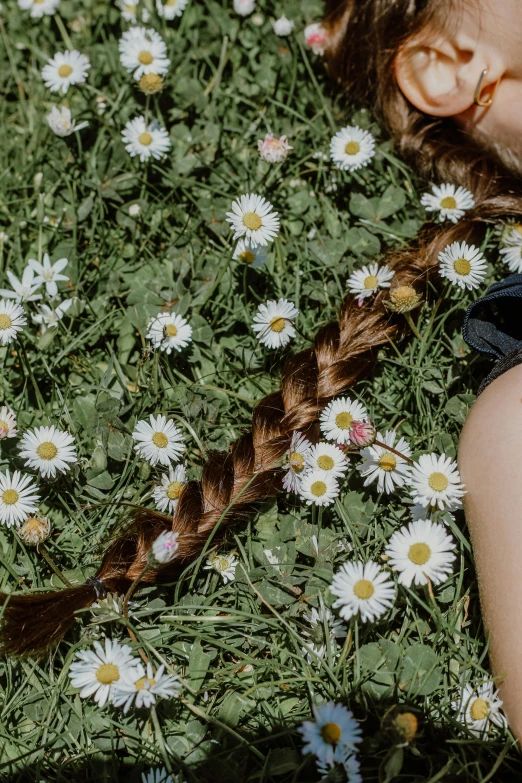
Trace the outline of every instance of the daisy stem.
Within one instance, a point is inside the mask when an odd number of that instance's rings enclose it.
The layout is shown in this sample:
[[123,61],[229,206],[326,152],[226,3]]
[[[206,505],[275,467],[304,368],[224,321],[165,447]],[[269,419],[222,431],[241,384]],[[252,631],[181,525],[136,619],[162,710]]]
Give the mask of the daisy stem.
[[154,726],[156,737],[157,742],[166,767],[169,774],[173,774],[173,769],[168,755],[162,731],[159,722],[155,706],[151,706],[151,715]]
[[26,349],[24,344],[19,337],[18,340],[26,367],[33,386],[38,403],[39,408],[43,411],[47,408],[44,400],[42,396],[38,385],[32,371],[31,364],[27,355]]
[[413,333],[417,338],[421,343],[423,339],[412,318],[410,312],[404,312],[404,314],[405,318]]
[[64,42],[69,50],[73,50],[74,48],[71,40],[63,22],[59,14],[55,14],[54,17],[57,25],[59,29]]
[[373,445],[378,446],[387,450],[406,461],[408,464],[413,465],[414,461],[410,458],[400,452],[392,447],[380,441],[375,440]]
[[[138,644],[138,640],[131,626],[128,611],[128,605],[129,601],[139,584],[150,567],[149,563],[146,563],[145,567],[132,583],[125,596],[123,604],[123,615],[128,622],[127,629],[129,635],[132,641],[136,644]],[[142,647],[138,647],[138,653],[146,665],[150,662]]]
[[74,586],[63,574],[53,560],[47,550],[43,543],[40,543],[36,550],[43,556],[49,566],[62,582],[65,586],[69,588],[73,588]]

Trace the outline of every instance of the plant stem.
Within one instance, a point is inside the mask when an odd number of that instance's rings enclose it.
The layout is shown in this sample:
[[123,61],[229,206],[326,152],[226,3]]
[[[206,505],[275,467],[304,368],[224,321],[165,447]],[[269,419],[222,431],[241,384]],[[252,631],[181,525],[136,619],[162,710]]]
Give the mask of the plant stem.
[[417,338],[418,340],[422,342],[423,338],[418,329],[411,316],[410,312],[405,312],[404,315],[406,320],[412,331]]
[[65,586],[69,588],[73,588],[74,586],[62,573],[51,557],[43,543],[41,543],[37,548],[37,550],[44,558],[52,570],[65,585]]
[[375,440],[373,445],[378,446],[387,450],[406,461],[408,464],[413,465],[414,461],[409,457],[408,457],[392,447],[382,442]]
[[[130,599],[144,576],[150,567],[149,563],[146,563],[145,567],[132,583],[125,596],[123,604],[123,614],[126,620],[130,623],[128,611],[128,604]],[[138,653],[146,665],[150,662],[146,654],[142,648],[138,646]],[[127,624],[127,630],[131,639],[134,643],[138,644],[138,640],[132,628]]]

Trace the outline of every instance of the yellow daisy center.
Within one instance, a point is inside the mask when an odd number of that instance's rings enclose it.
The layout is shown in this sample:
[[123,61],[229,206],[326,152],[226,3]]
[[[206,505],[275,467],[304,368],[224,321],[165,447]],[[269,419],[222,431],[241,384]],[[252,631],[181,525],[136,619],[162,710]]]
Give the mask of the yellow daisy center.
[[176,5],[177,1],[178,0],[167,0],[165,4],[166,6],[171,7]]
[[154,679],[150,679],[150,681],[147,677],[143,677],[134,683],[136,691],[137,690],[142,690],[146,688],[148,682],[150,688],[151,687],[155,684],[155,680]]
[[0,330],[4,330],[9,328],[10,327],[12,323],[12,319],[6,314],[0,314]]
[[484,719],[488,717],[489,711],[489,705],[487,701],[481,698],[476,698],[473,702],[470,708],[470,714],[473,720],[479,721]]
[[68,64],[63,64],[59,67],[58,71],[58,75],[63,78],[65,78],[69,76],[73,71],[73,67]]
[[36,4],[40,4],[45,1],[43,0],[33,0],[33,3]]
[[30,517],[26,519],[26,520],[23,526],[24,532],[30,534],[34,532],[38,532],[44,527],[46,527],[45,523],[37,517]]
[[367,276],[364,280],[364,287],[367,289],[372,289],[378,286],[378,280],[377,276],[372,274],[372,275]]
[[96,678],[100,683],[105,685],[109,685],[118,680],[120,676],[118,667],[113,664],[104,663],[97,669],[96,674]]
[[168,444],[168,439],[166,435],[162,432],[155,432],[152,437],[152,443],[159,448],[165,448]]
[[418,728],[418,719],[413,713],[409,712],[398,714],[393,722],[395,728],[405,741],[411,742],[414,738]]
[[320,469],[327,471],[331,470],[334,466],[334,462],[333,458],[328,455],[320,455],[317,460],[317,464]]
[[447,477],[443,473],[439,472],[434,472],[429,476],[428,483],[431,489],[436,492],[442,492],[447,489],[449,482]]
[[246,228],[253,231],[260,229],[262,225],[262,221],[260,217],[257,213],[253,212],[247,212],[243,217],[243,222]]
[[452,210],[457,208],[457,202],[455,198],[451,196],[446,196],[448,197],[443,198],[440,203],[441,208],[445,209]]
[[141,90],[146,94],[153,94],[157,92],[162,89],[163,85],[163,81],[162,77],[154,73],[150,73],[141,75],[138,85],[140,90]]
[[255,260],[255,254],[250,250],[244,250],[243,252],[239,254],[239,260],[243,262],[245,262],[249,264],[253,263]]
[[167,489],[167,493],[168,498],[172,500],[180,497],[181,492],[183,488],[183,484],[179,482],[175,481],[170,483]]
[[358,142],[352,140],[345,145],[345,153],[348,155],[356,155],[360,150],[360,146]]
[[58,452],[57,448],[54,443],[47,441],[40,444],[37,448],[37,454],[43,459],[48,460],[52,459],[56,456]]
[[136,12],[136,6],[134,5],[125,5],[125,11],[135,14]]
[[379,467],[383,470],[387,472],[393,471],[397,465],[397,458],[391,453],[385,453],[380,457],[379,462]]
[[152,142],[152,136],[149,132],[145,131],[140,134],[138,138],[139,143],[143,145],[144,146],[149,146]]
[[522,235],[522,224],[518,223],[516,225],[515,223],[514,229],[516,232]]
[[399,308],[408,307],[415,304],[420,297],[412,286],[400,286],[390,291],[390,299],[393,305]]
[[428,562],[431,556],[431,550],[429,546],[422,542],[411,545],[408,552],[408,557],[414,564],[419,565],[423,565]]
[[153,57],[151,53],[147,50],[143,50],[139,52],[138,58],[139,62],[144,65],[148,65],[152,63],[153,59]]
[[469,260],[465,258],[459,258],[454,261],[454,268],[456,273],[464,276],[469,274],[471,270],[471,265]]
[[322,728],[320,733],[323,740],[326,744],[334,745],[339,742],[342,735],[342,731],[339,725],[335,723],[326,723]]
[[285,318],[281,317],[276,317],[271,320],[270,325],[271,330],[277,333],[282,332],[285,326],[286,322]]
[[305,463],[305,458],[299,453],[294,451],[290,455],[289,461],[292,466],[295,472],[300,472],[303,470]]
[[5,430],[6,431],[10,430],[9,429],[9,426],[7,422],[3,420],[0,420],[0,433]]
[[2,497],[3,502],[7,505],[12,505],[16,503],[19,499],[19,495],[17,491],[13,489],[8,489],[3,492]]
[[344,430],[350,428],[353,422],[353,416],[349,412],[345,411],[344,412],[338,413],[335,418],[335,423],[338,428]]
[[321,481],[316,481],[312,483],[310,489],[311,493],[316,497],[321,497],[326,493],[327,489],[325,482]]
[[365,579],[361,579],[354,584],[353,590],[356,597],[362,600],[368,600],[374,594],[375,590],[373,585],[371,581]]
[[177,335],[178,331],[177,327],[173,324],[169,324],[165,326],[165,336],[170,337],[174,337]]
[[230,567],[230,563],[227,557],[221,556],[215,556],[213,559],[213,564],[216,569],[221,572],[225,571]]

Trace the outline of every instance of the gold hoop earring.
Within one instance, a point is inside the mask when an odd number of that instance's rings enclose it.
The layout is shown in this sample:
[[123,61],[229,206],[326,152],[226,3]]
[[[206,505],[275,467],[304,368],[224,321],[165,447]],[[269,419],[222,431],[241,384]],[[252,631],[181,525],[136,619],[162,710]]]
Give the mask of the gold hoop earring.
[[490,107],[492,104],[497,90],[501,80],[501,78],[498,79],[495,85],[493,93],[490,98],[485,100],[481,99],[482,85],[485,78],[488,73],[488,69],[486,68],[481,72],[474,95],[474,102],[477,106],[484,107]]

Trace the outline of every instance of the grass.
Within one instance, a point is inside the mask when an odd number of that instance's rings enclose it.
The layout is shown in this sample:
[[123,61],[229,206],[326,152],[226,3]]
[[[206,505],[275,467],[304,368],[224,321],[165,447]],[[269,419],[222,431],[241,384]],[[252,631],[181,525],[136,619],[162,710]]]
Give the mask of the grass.
[[[1,115],[2,119],[0,227],[9,237],[2,247],[1,269],[21,274],[28,258],[68,258],[71,284],[61,290],[75,302],[63,322],[42,334],[30,320],[20,341],[1,349],[0,398],[15,409],[21,429],[54,422],[75,435],[81,461],[67,476],[43,485],[43,507],[54,527],[46,548],[69,580],[80,583],[96,570],[103,540],[131,503],[149,504],[157,473],[135,456],[130,435],[135,422],[151,413],[168,413],[185,432],[189,477],[198,478],[207,450],[224,449],[249,426],[254,403],[276,387],[284,355],[307,345],[320,326],[335,319],[350,270],[415,236],[425,216],[418,199],[423,187],[394,155],[392,145],[366,111],[354,112],[325,76],[322,65],[301,45],[303,25],[321,17],[321,5],[313,0],[285,3],[284,12],[296,21],[296,33],[286,40],[274,36],[269,18],[281,14],[282,6],[260,2],[261,25],[235,15],[228,3],[192,2],[181,18],[166,24],[151,7],[151,24],[164,36],[172,63],[163,93],[150,101],[147,110],[170,130],[172,152],[162,161],[142,166],[128,156],[119,138],[124,122],[145,110],[145,101],[119,63],[117,41],[126,25],[111,2],[62,0],[57,16],[34,21],[11,2],[2,12]],[[68,667],[74,654],[105,634],[127,639],[119,614],[86,612],[67,639],[46,659],[0,662],[0,779],[7,781],[138,781],[143,770],[168,764],[182,781],[290,782],[319,780],[312,760],[302,756],[297,726],[310,716],[312,704],[327,699],[347,703],[363,723],[362,769],[365,782],[507,781],[515,777],[520,761],[512,737],[496,732],[485,742],[463,732],[449,706],[463,685],[488,672],[487,643],[481,622],[472,554],[463,516],[448,524],[459,545],[455,574],[437,590],[401,589],[394,609],[377,624],[352,623],[338,657],[331,648],[309,663],[301,652],[311,633],[302,613],[333,602],[328,587],[333,573],[348,557],[379,558],[391,533],[408,519],[406,497],[363,489],[354,459],[339,500],[321,515],[285,496],[264,505],[250,522],[231,531],[227,544],[240,558],[235,581],[226,585],[197,560],[175,585],[140,588],[133,598],[132,624],[150,659],[183,674],[183,699],[160,703],[153,713],[99,709],[69,686]],[[375,372],[355,390],[380,428],[395,428],[410,441],[415,452],[430,450],[455,455],[461,427],[485,368],[464,345],[459,329],[471,294],[442,287],[431,292],[417,322],[421,335],[381,350]],[[266,195],[281,213],[283,226],[263,269],[248,269],[232,259],[233,245],[225,214],[235,196],[252,191]],[[44,118],[57,99],[43,87],[40,71],[47,58],[71,45],[90,56],[92,65],[87,84],[70,90],[66,97],[76,120],[89,120],[89,128],[62,141],[51,133]],[[0,527],[0,588],[5,591],[61,586],[43,558],[22,543],[12,528]],[[259,348],[249,325],[260,301],[287,296],[300,310],[298,337],[285,354]],[[313,154],[327,151],[331,133],[350,122],[371,130],[378,138],[378,152],[371,166],[349,176]],[[191,349],[172,357],[147,352],[144,329],[149,318],[168,306],[189,318],[195,334]],[[294,149],[286,164],[272,166],[260,161],[255,144],[268,131],[288,135]],[[399,748],[388,717],[397,705],[419,717],[418,735],[408,746]],[[1,469],[22,467],[15,441],[1,441]],[[504,276],[493,237],[484,240],[490,266],[488,282]],[[264,550],[277,554],[279,567],[269,564]],[[141,205],[139,218],[128,215],[131,204]]]

